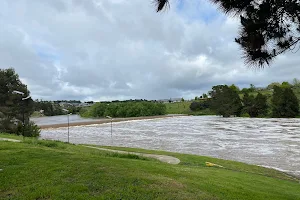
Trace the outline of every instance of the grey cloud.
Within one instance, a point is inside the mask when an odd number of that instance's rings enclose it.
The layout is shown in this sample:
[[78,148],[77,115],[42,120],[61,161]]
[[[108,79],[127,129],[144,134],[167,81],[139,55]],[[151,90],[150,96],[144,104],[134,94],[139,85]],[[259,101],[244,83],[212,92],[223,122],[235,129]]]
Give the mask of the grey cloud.
[[265,85],[273,81],[291,80],[298,73],[299,53],[293,54],[287,54],[277,59],[270,68],[259,71],[247,68],[243,63],[238,45],[234,43],[234,38],[237,34],[238,26],[237,19],[227,18],[221,14],[216,16],[216,8],[205,1],[201,1],[201,7],[198,0],[187,1],[182,10],[177,10],[174,6],[166,12],[157,14],[154,9],[152,4],[139,0],[124,1],[120,0],[104,0],[98,1],[72,0],[68,1],[62,0],[20,0],[16,1],[2,0],[0,4],[0,52],[1,68],[13,66],[28,85],[34,98],[53,99],[66,99],[99,100],[140,98],[153,99],[176,97],[191,98],[208,90],[215,84],[236,84],[243,87],[252,83],[256,85]]

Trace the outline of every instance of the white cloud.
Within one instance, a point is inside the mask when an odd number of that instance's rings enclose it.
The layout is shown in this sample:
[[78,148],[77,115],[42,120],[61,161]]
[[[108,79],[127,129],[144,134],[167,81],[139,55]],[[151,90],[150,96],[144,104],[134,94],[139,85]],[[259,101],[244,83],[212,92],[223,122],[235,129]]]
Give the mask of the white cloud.
[[133,0],[128,1],[120,0],[97,0],[92,1],[78,0],[1,0],[0,5],[0,68],[14,67],[21,77],[30,88],[33,98],[56,99],[102,100],[140,98],[152,99],[178,97],[191,98],[208,90],[215,84],[236,84],[243,87],[252,83],[256,85],[265,85],[272,81],[292,80],[298,73],[299,53],[281,55],[273,64],[271,68],[255,71],[244,66],[239,47],[233,42],[238,30],[238,19],[228,18],[218,12],[215,6],[204,0],[195,0],[187,1],[178,9],[174,3],[168,12],[156,13],[151,1]]

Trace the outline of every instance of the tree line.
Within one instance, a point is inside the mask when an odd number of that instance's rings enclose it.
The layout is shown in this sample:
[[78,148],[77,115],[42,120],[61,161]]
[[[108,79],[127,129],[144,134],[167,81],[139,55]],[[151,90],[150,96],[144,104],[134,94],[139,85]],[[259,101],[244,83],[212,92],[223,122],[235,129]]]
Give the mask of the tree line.
[[[73,105],[70,103],[66,104],[63,106],[62,106],[58,103],[65,102],[70,102],[68,101],[49,101],[35,100],[33,103],[34,111],[41,112],[42,110],[42,114],[45,116],[53,116],[62,115],[66,114],[66,110],[65,112],[64,109],[68,110],[69,113],[73,113],[74,114],[79,113],[79,112],[81,108]],[[73,101],[74,100],[70,101],[73,102]],[[77,103],[76,101],[75,103]]]
[[100,117],[104,117],[108,116],[113,117],[135,117],[146,116],[165,115],[166,113],[166,106],[162,103],[153,102],[147,101],[139,101],[135,102],[133,101],[130,101],[126,102],[113,102],[107,103],[99,102],[88,108],[82,108],[80,112],[80,116],[85,117],[93,117],[95,118]]
[[[221,85],[213,86],[211,91],[209,93],[210,98],[202,99],[195,101],[191,103],[190,108],[192,111],[196,111],[210,108],[209,109],[215,112],[216,115],[220,115],[226,117],[234,116],[253,117],[263,117],[286,118],[293,118],[299,116],[299,101],[296,96],[294,91],[300,88],[299,80],[298,82],[296,78],[293,85],[287,82],[279,83],[274,83],[270,84],[267,88],[263,89],[254,88],[256,87],[251,84],[249,88],[244,88],[241,90],[235,85],[227,86],[229,85]],[[266,95],[261,93],[266,91],[270,91]]]

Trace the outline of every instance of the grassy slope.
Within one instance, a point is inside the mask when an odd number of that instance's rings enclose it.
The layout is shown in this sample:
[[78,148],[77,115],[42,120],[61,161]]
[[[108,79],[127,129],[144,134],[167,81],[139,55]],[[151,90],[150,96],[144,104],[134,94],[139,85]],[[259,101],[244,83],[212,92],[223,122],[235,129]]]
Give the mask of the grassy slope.
[[193,102],[191,101],[185,101],[185,102],[167,103],[166,104],[167,114],[182,114],[199,115],[213,115],[215,114],[208,109],[200,111],[194,112],[190,110],[190,104]]
[[[171,165],[152,160],[144,160],[140,157],[122,156],[80,146],[49,141],[25,140],[25,143],[0,142],[0,169],[4,169],[0,173],[0,199],[127,199],[252,199],[300,199],[300,184],[284,174],[276,171],[240,163],[198,156],[163,152],[158,153],[176,156],[182,160],[181,165]],[[205,161],[212,162],[223,165],[226,169],[204,166]],[[129,149],[133,151],[147,151],[138,149]]]
[[[264,90],[258,91],[262,94],[267,96],[268,98],[268,102],[271,103],[271,99],[273,94],[273,91],[266,89]],[[293,91],[300,102],[300,88],[294,87],[293,88],[292,87]],[[259,93],[257,92],[252,92],[248,94],[256,96]],[[240,94],[240,97],[243,98],[243,94]]]

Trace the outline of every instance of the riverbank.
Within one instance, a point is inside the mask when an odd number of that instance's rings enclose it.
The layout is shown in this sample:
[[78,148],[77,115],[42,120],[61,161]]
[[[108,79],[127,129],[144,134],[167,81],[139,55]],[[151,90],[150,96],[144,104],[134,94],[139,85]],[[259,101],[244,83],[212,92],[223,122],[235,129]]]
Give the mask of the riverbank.
[[[25,138],[24,142],[17,143],[5,141],[0,141],[0,190],[0,199],[222,199],[226,200],[237,199],[252,200],[269,199],[276,200],[300,198],[299,181],[279,171],[232,161],[200,156],[159,151],[150,151],[139,149],[119,148],[119,150],[128,151],[147,152],[155,154],[174,156],[182,161],[177,165],[172,165],[140,156],[107,152],[78,145],[69,144],[60,142],[40,140]],[[22,139],[15,135],[14,139]],[[214,166],[210,164],[218,164]]]
[[[108,119],[104,118],[102,119],[91,119],[92,120],[88,121],[89,119],[85,119],[86,121],[79,122],[81,121],[74,122],[70,121],[69,123],[59,123],[37,125],[42,129],[57,128],[61,128],[71,126],[81,126],[97,124],[101,124],[110,123],[112,119]],[[136,120],[155,119],[175,117],[183,116],[187,116],[188,115],[181,114],[179,115],[170,115],[152,116],[137,117],[125,118],[117,118],[113,119],[113,122],[133,121]]]
[[[261,165],[276,168],[286,172],[300,177],[300,119],[277,119],[225,118],[214,116],[187,116],[183,117],[176,117],[164,119],[150,120],[143,120],[133,121],[129,123],[114,123],[111,131],[110,124],[98,126],[79,126],[70,128],[70,142],[78,144],[92,144],[106,146],[112,145],[157,150],[162,150],[189,154],[204,155],[231,160],[239,161],[250,164]],[[62,141],[67,141],[68,137],[68,133],[67,128],[59,128],[57,129],[43,129],[41,133],[41,138]]]

